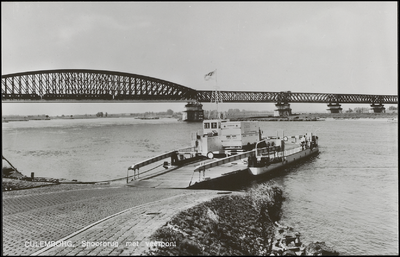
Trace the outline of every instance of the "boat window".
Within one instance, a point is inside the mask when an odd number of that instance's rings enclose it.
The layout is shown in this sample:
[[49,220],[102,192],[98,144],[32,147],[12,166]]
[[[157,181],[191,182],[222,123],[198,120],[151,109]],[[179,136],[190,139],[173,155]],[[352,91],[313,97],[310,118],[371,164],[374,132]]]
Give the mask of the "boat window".
[[204,123],[204,127],[205,129],[209,129],[210,127],[210,123]]
[[221,123],[218,123],[218,128],[221,129]]
[[230,139],[230,135],[227,135],[226,138],[229,139]]
[[212,129],[217,128],[217,123],[216,122],[212,122],[211,124],[211,128],[214,128]]

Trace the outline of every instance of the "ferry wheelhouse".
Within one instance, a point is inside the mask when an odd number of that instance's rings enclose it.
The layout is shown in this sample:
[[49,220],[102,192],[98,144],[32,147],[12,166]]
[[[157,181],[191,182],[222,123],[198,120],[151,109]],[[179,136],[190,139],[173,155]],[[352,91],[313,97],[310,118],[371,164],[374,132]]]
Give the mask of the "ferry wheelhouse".
[[258,122],[242,121],[232,121],[225,119],[213,119],[209,120],[203,120],[203,128],[202,132],[198,132],[191,138],[196,152],[211,159],[215,157],[224,156],[228,156],[239,152],[248,151],[254,149],[256,142],[260,140],[261,138],[260,130],[258,126]]

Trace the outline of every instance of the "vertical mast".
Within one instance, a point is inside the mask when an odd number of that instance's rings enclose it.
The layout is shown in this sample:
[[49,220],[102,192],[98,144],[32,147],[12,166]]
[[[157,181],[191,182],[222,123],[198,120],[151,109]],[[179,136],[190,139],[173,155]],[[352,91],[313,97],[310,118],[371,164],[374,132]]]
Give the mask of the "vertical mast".
[[221,116],[219,111],[219,107],[218,105],[220,101],[219,92],[218,84],[217,79],[217,70],[214,71],[215,75],[215,98],[217,114],[217,119],[220,119]]
[[217,81],[217,69],[214,70],[214,71],[207,73],[204,77],[205,80],[207,81],[211,79],[215,79],[215,88],[214,97],[216,105],[218,120],[220,117],[220,116],[218,104],[220,101],[222,102],[219,96],[219,93]]

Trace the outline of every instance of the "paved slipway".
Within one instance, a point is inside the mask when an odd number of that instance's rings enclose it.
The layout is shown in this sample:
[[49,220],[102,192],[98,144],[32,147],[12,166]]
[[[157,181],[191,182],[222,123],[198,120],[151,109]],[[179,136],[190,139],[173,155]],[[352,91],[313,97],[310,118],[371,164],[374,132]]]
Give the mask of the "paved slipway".
[[[167,222],[174,215],[180,211],[191,207],[197,204],[222,195],[225,191],[176,189],[163,189],[128,187],[124,185],[58,185],[26,190],[3,192],[3,255],[139,255],[149,248],[149,238],[152,233]],[[54,242],[52,248],[45,245]],[[94,244],[104,244],[98,247]]]

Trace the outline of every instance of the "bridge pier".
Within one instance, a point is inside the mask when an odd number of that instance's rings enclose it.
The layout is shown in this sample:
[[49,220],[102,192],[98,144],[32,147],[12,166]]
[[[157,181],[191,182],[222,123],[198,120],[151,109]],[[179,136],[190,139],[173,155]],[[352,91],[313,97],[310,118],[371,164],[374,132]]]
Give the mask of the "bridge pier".
[[376,104],[374,103],[369,106],[371,106],[370,111],[370,113],[385,113],[385,109],[384,105],[380,103],[381,104]]
[[289,116],[291,115],[291,111],[290,104],[286,102],[279,102],[274,105],[278,108],[274,110],[274,115],[275,117],[280,116]]
[[342,113],[342,109],[340,104],[338,103],[329,103],[327,106],[330,108],[326,110],[330,111],[330,113]]
[[185,106],[185,110],[183,111],[183,115],[182,120],[185,121],[202,121],[204,117],[204,111],[202,108],[203,105],[201,103],[194,101],[189,101]]

